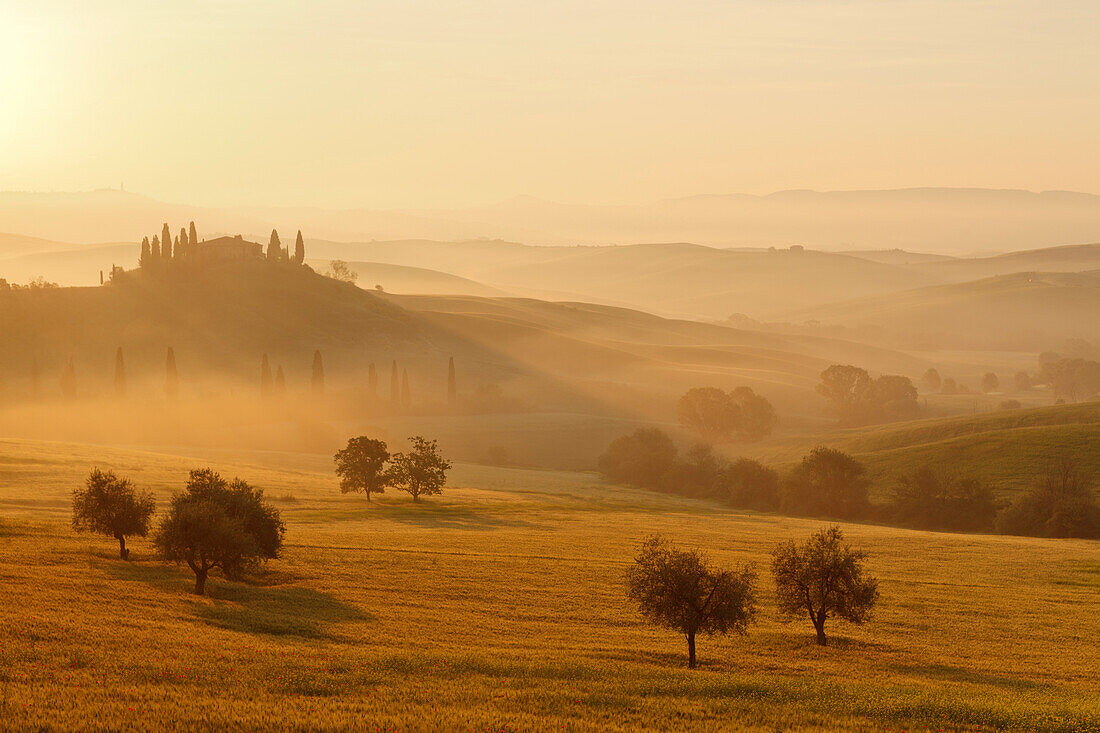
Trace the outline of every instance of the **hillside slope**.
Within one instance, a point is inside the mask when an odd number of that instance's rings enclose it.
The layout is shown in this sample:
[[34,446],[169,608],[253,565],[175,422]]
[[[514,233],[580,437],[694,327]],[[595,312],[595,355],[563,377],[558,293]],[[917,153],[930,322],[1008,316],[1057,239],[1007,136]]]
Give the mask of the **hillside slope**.
[[989,349],[1029,351],[1058,350],[1067,338],[1080,338],[1095,342],[1100,340],[1100,271],[1066,273],[1022,272],[970,282],[929,287],[815,307],[786,314],[782,319],[797,323],[811,318],[822,323],[849,326],[880,326],[893,343],[901,343],[913,348]]
[[926,420],[781,438],[751,448],[750,453],[759,459],[782,466],[793,464],[817,445],[826,445],[852,454],[867,465],[878,493],[889,492],[900,476],[923,466],[943,467],[986,480],[1002,493],[1010,494],[1026,488],[1052,460],[1066,453],[1079,459],[1087,475],[1100,478],[1100,453],[1094,449],[1100,442],[1100,403],[1083,403]]

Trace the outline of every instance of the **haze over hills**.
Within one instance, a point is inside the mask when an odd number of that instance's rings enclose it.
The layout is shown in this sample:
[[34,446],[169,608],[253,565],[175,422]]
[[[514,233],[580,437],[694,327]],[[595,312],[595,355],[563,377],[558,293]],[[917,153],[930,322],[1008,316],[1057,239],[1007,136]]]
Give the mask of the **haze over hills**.
[[1100,240],[1100,196],[1062,191],[1032,192],[1016,190],[925,188],[913,189],[849,191],[783,191],[768,195],[705,195],[633,205],[562,204],[523,196],[488,206],[473,208],[393,211],[362,208],[337,210],[303,207],[200,207],[165,203],[144,196],[112,190],[77,193],[0,192],[0,231],[18,232],[44,238],[78,242],[135,241],[164,221],[203,221],[206,232],[264,235],[273,228],[302,227],[311,237],[336,240],[502,238],[533,244],[624,244],[661,241],[685,241],[720,247],[756,247],[800,245],[826,250],[870,250],[899,248],[924,252],[973,254],[1080,243]]
[[929,287],[816,307],[790,313],[783,319],[798,323],[808,320],[847,326],[881,326],[889,343],[917,349],[940,348],[1034,351],[1058,350],[1067,339],[1077,338],[1100,344],[1100,271],[1069,273],[1021,272],[974,281]]

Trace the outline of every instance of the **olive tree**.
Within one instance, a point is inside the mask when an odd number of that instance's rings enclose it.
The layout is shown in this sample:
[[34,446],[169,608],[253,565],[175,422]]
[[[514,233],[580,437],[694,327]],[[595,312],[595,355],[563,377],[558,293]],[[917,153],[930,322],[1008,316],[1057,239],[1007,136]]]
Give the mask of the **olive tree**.
[[412,450],[406,453],[397,453],[392,456],[391,466],[387,472],[387,478],[390,484],[412,495],[414,502],[419,502],[420,496],[440,494],[446,481],[446,471],[451,468],[451,463],[441,455],[436,440],[428,440],[421,436],[414,436],[409,439],[412,445]]
[[335,472],[341,478],[340,487],[343,493],[358,492],[365,493],[369,502],[372,493],[384,493],[390,477],[384,466],[391,456],[384,441],[359,436],[349,439],[347,446],[336,453],[334,459],[336,466]]
[[652,536],[644,542],[633,566],[627,572],[628,596],[637,602],[643,615],[653,623],[683,633],[687,641],[689,669],[696,666],[696,634],[711,634],[743,633],[755,614],[755,572],[751,565],[730,569],[718,569],[704,556],[697,552],[675,549],[659,536]]
[[94,467],[85,483],[85,488],[74,490],[72,496],[72,528],[80,533],[86,531],[111,537],[119,542],[120,559],[126,560],[130,556],[124,540],[129,536],[145,537],[148,533],[151,518],[155,510],[155,500],[150,493],[136,491],[129,479],[120,479],[111,471],[103,472]]
[[203,596],[209,571],[217,567],[228,577],[232,578],[268,559],[277,557],[282,546],[285,529],[278,510],[264,500],[263,491],[238,479],[228,482],[211,469],[192,470],[185,491],[174,496],[168,513],[162,520],[155,538],[155,544],[162,559],[180,564],[186,563],[196,575],[195,593]]
[[844,540],[840,527],[834,526],[817,531],[801,546],[792,541],[778,545],[772,552],[772,570],[776,582],[779,609],[789,619],[808,617],[816,630],[817,644],[825,646],[827,641],[824,629],[826,619],[841,618],[858,625],[868,618],[879,596],[876,579],[867,574],[863,565],[866,553],[852,549]]

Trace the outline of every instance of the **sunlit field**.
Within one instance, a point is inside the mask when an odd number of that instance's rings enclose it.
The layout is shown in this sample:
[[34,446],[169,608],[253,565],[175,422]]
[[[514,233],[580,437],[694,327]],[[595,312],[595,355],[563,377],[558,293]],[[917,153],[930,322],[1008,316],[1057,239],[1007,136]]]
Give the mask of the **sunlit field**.
[[[881,599],[872,623],[859,627],[833,623],[829,647],[815,646],[810,624],[779,622],[766,557],[777,541],[804,537],[822,522],[725,510],[717,505],[603,485],[594,474],[491,468],[460,463],[443,495],[414,506],[407,494],[388,493],[369,505],[361,495],[340,495],[328,456],[286,453],[152,452],[55,443],[4,441],[0,445],[0,727],[10,730],[51,729],[131,730],[204,727],[214,729],[476,730],[745,729],[774,730],[959,729],[1100,730],[1100,633],[1100,546],[1097,542],[928,533],[865,525],[844,525],[850,540],[870,553],[869,568],[880,579]],[[156,493],[161,509],[192,467],[209,465],[263,487],[288,522],[285,555],[242,583],[212,576],[205,599],[193,595],[191,571],[156,562],[149,540],[133,539],[131,562],[118,559],[117,544],[69,529],[69,493],[94,465],[115,470]],[[720,564],[754,561],[760,572],[761,609],[747,636],[699,640],[700,669],[688,671],[683,638],[646,625],[625,597],[623,576],[641,539],[653,532],[710,553]]]

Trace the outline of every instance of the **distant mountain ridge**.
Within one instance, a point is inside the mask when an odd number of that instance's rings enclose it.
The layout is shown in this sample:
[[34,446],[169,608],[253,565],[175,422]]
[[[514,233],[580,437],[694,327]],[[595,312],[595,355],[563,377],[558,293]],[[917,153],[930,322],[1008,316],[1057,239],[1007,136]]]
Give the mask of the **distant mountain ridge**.
[[334,240],[455,239],[497,238],[543,245],[580,244],[628,244],[658,241],[688,241],[716,247],[783,247],[798,243],[815,249],[852,250],[906,249],[923,252],[990,253],[1100,240],[1100,196],[1078,192],[944,188],[913,188],[885,190],[823,191],[790,190],[762,196],[743,194],[709,194],[630,205],[564,204],[525,195],[487,206],[452,209],[375,210],[364,208],[334,210],[312,207],[202,207],[172,204],[131,193],[109,190],[75,193],[0,192],[0,230],[74,242],[135,241],[164,222],[202,222],[206,233],[243,233],[257,238],[275,228],[285,231],[301,228],[311,237]]

